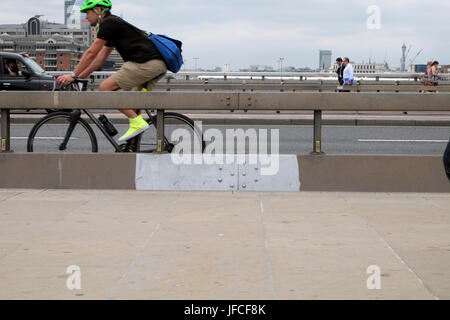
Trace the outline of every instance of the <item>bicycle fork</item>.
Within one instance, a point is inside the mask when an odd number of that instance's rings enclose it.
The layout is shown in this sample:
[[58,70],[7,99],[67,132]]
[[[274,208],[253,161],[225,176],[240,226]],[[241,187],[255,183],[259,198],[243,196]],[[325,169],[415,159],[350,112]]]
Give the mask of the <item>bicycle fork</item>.
[[68,128],[67,129],[63,142],[60,144],[59,149],[61,151],[62,151],[66,150],[67,146],[67,144],[73,132],[78,121],[81,116],[81,111],[79,110],[75,110],[70,113],[70,123]]

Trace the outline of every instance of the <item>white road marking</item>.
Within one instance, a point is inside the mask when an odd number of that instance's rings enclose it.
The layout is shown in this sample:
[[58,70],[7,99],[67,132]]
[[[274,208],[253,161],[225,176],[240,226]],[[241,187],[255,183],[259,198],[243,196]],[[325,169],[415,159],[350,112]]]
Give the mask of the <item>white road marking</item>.
[[448,140],[409,140],[391,139],[358,139],[358,142],[415,142],[434,143],[447,143],[450,141]]
[[[34,140],[62,140],[65,138],[63,137],[35,137]],[[28,137],[14,137],[10,138],[13,140],[28,140]],[[71,140],[75,140],[80,138],[71,137]]]

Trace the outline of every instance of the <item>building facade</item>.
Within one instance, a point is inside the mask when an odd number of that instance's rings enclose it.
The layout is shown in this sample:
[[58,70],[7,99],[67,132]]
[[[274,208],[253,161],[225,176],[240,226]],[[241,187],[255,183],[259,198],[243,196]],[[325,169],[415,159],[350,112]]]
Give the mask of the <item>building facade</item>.
[[0,51],[13,52],[27,52],[45,71],[68,71],[73,70],[84,52],[88,48],[91,41],[91,35],[90,28],[76,29],[70,29],[64,25],[41,20],[39,15],[29,19],[27,23],[15,25],[0,25]]
[[427,66],[426,64],[413,64],[408,67],[408,72],[415,73],[425,73]]
[[270,72],[274,71],[272,66],[262,65],[251,65],[249,70],[251,71],[249,72]]
[[441,69],[441,73],[450,73],[450,65],[440,65]]
[[[354,74],[364,74],[379,73],[383,73],[389,70],[385,63],[351,63],[354,69]],[[333,64],[333,66],[329,69],[333,72],[336,72],[338,68],[338,64]]]

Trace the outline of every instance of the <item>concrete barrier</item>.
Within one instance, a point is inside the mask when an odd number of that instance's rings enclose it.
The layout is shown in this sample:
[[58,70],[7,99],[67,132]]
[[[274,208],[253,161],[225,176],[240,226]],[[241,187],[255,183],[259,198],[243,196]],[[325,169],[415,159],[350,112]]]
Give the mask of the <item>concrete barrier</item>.
[[92,189],[186,190],[283,191],[349,191],[380,192],[450,192],[450,183],[445,173],[442,156],[364,155],[326,155],[322,156],[298,155],[280,155],[280,170],[274,176],[264,176],[261,172],[261,163],[230,164],[221,166],[204,164],[186,165],[175,165],[171,163],[170,155],[164,154],[145,155],[137,154],[64,154],[54,153],[44,154],[22,153],[0,153],[0,188]]
[[135,189],[135,171],[136,155],[132,154],[81,154],[47,153],[43,154],[35,153],[0,153],[0,188],[37,188],[60,189]]

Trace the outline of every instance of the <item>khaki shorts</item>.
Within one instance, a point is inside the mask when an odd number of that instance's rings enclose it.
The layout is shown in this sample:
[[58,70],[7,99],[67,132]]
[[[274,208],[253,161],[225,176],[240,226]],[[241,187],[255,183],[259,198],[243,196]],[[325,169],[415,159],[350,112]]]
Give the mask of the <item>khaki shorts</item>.
[[129,61],[124,63],[120,70],[112,75],[113,79],[120,87],[123,91],[141,91],[141,89],[146,88],[150,90],[154,87],[159,80],[163,78],[167,71],[167,68],[165,62],[161,60],[151,60],[144,63],[137,63]]

